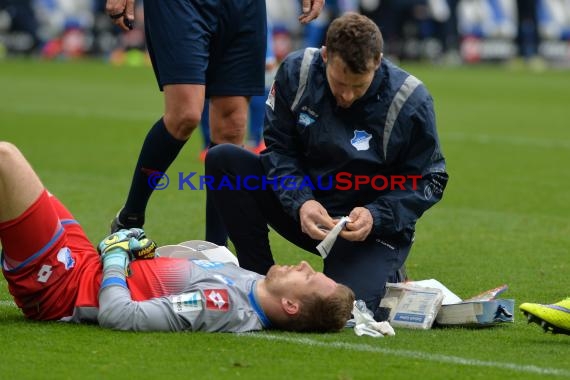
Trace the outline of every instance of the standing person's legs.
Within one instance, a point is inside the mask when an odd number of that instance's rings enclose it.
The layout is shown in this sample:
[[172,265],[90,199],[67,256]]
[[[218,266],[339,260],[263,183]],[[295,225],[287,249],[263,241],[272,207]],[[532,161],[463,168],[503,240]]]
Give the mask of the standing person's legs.
[[216,145],[224,143],[229,143],[237,145],[242,145],[245,140],[248,111],[249,98],[244,96],[216,96],[211,99],[209,116],[210,124],[210,136],[212,143]]
[[263,140],[263,130],[265,111],[265,104],[269,91],[266,87],[265,94],[262,96],[255,96],[251,98],[249,109],[249,142],[254,150],[254,153],[260,153],[262,147],[264,147]]
[[204,106],[200,122],[200,129],[202,134],[203,140],[202,149],[199,155],[200,161],[205,161],[206,154],[211,142],[210,137],[209,109],[209,101],[207,98],[204,103]]
[[152,177],[164,174],[173,162],[199,122],[204,100],[204,85],[199,85],[164,85],[165,109],[164,117],[157,121],[148,133],[143,144],[134,172],[130,190],[125,205],[114,222],[113,231],[123,228],[142,227],[144,223],[144,216],[148,201],[153,192]]
[[[264,94],[264,75],[266,47],[266,33],[267,23],[265,0],[224,0],[219,3],[219,21],[216,34],[212,35],[210,54],[210,64],[207,71],[207,96],[211,99],[210,108],[210,129],[212,145],[227,143],[242,145],[245,138],[249,97]],[[227,233],[218,211],[210,198],[207,195],[206,206],[206,240],[222,245],[227,244]]]
[[[211,139],[210,148],[222,143],[229,143],[237,145],[242,145],[245,138],[246,130],[248,103],[248,98],[241,96],[223,97],[217,96],[211,98],[209,119],[210,121],[210,135]],[[205,240],[209,241],[221,246],[227,244],[227,238],[228,234],[220,215],[212,199],[207,194],[206,201],[206,223]]]
[[164,92],[165,108],[163,117],[157,121],[148,133],[144,142],[135,168],[129,193],[124,207],[114,220],[111,227],[112,231],[127,227],[142,227],[147,203],[154,189],[149,183],[149,176],[158,176],[167,170],[199,123],[204,103],[206,78],[212,34],[216,31],[218,20],[217,0],[203,2],[180,0],[163,1],[157,0],[147,0],[144,4],[145,29],[147,45],[155,74],[160,90]]

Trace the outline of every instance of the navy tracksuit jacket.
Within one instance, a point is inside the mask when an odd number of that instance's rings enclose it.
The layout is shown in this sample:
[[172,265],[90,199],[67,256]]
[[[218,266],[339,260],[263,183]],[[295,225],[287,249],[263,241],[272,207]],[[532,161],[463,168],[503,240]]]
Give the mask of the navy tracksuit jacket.
[[[241,148],[227,144],[211,148],[206,158],[206,174],[215,177],[215,184],[242,179],[248,176],[265,176],[278,183],[283,177],[288,179],[287,185],[265,190],[248,190],[241,186],[208,191],[208,196],[212,196],[235,247],[241,267],[264,274],[274,262],[268,239],[268,225],[292,243],[317,255],[316,242],[301,231],[297,212],[303,203],[312,199],[319,201],[333,218],[348,215],[353,208],[359,206],[369,208],[374,220],[374,227],[369,237],[364,242],[351,242],[338,238],[323,264],[323,272],[335,280],[349,286],[379,318],[379,302],[385,292],[385,282],[399,280],[395,276],[407,257],[412,244],[416,221],[429,208],[441,199],[448,177],[436,130],[432,98],[422,83],[384,58],[366,94],[347,109],[338,108],[326,80],[325,65],[318,49],[308,48],[290,54],[280,66],[267,101],[264,137],[267,148],[259,157]],[[395,176],[415,176],[416,180],[405,180],[403,189],[399,186],[378,190],[369,184],[355,189],[355,175],[364,178],[385,177],[388,181]],[[375,181],[376,188],[382,188],[385,182]]]

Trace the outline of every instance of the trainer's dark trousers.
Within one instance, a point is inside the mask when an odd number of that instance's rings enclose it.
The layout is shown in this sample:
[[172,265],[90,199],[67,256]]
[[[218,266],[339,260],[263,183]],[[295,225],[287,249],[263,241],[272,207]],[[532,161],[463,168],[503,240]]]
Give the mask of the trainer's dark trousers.
[[[301,231],[300,223],[285,212],[270,185],[265,190],[261,189],[261,177],[265,175],[260,159],[257,155],[235,145],[223,144],[210,149],[206,157],[205,174],[214,178],[213,185],[208,190],[208,196],[212,197],[226,227],[230,238],[235,247],[239,262],[241,267],[263,274],[274,264],[268,237],[268,225],[289,241],[308,252],[319,255],[316,249],[319,241],[312,239]],[[385,291],[385,282],[394,280],[397,270],[402,266],[408,255],[412,244],[401,247],[386,243],[382,239],[371,236],[363,242],[352,242],[338,238],[328,256],[324,261],[323,272],[336,281],[347,285],[355,292],[357,299],[363,299],[372,311],[376,312],[379,302]],[[254,187],[258,185],[259,190],[247,190]],[[245,176],[252,176],[250,181],[245,180]]]

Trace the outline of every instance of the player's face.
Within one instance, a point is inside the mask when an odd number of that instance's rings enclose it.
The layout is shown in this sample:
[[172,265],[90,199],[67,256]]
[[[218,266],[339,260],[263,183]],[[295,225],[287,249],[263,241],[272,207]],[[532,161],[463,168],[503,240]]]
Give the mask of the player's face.
[[365,94],[369,87],[374,77],[377,66],[372,62],[368,65],[370,68],[366,73],[356,74],[352,72],[341,58],[336,56],[333,56],[327,60],[326,74],[330,89],[336,100],[337,105],[342,108],[349,108],[354,102]]
[[325,297],[334,293],[337,283],[322,273],[314,270],[306,261],[302,261],[298,265],[290,266],[275,265],[271,267],[266,276],[266,282],[268,287],[274,294],[278,294],[284,296],[295,297],[299,298],[306,294],[317,293]]

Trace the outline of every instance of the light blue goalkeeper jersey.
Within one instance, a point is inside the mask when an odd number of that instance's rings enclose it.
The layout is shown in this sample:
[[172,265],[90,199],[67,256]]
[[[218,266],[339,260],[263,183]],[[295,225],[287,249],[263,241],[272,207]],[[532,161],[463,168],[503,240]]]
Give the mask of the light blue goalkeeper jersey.
[[[102,286],[99,296],[99,310],[77,308],[74,315],[70,320],[78,322],[86,321],[97,322],[104,327],[120,330],[145,331],[174,331],[243,332],[260,330],[270,327],[270,323],[260,306],[256,297],[256,281],[265,277],[232,264],[213,261],[161,257],[153,260],[141,260],[130,263],[128,280],[124,270],[118,266],[110,266],[104,269]],[[162,293],[161,296],[149,297],[148,294]]]

